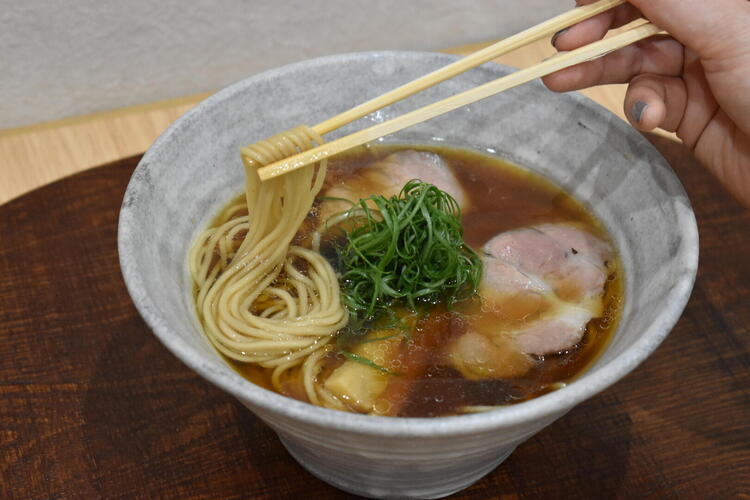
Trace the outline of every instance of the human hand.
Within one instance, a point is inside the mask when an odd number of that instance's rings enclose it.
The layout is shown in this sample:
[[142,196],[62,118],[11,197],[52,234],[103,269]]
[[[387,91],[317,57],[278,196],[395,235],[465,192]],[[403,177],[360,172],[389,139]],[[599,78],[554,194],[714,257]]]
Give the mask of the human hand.
[[[563,92],[604,84],[629,83],[624,105],[626,115],[633,126],[644,132],[659,127],[676,133],[698,158],[738,200],[750,208],[750,28],[750,0],[629,0],[626,4],[587,20],[553,37],[553,44],[560,51],[569,51],[602,38],[608,30],[622,26],[640,17],[644,17],[669,32],[672,36],[653,37],[598,59],[547,76],[543,81],[551,90]],[[596,0],[578,0],[579,5],[592,3]]]

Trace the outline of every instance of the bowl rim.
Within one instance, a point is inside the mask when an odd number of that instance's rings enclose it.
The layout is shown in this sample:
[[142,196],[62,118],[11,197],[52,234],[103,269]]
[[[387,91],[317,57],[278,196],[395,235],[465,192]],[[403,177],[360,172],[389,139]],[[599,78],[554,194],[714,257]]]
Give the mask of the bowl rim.
[[[261,82],[275,79],[289,72],[331,63],[345,64],[352,59],[393,57],[432,58],[447,63],[460,57],[441,53],[410,51],[371,51],[339,54],[311,59],[286,65],[251,76],[226,87],[201,102],[178,119],[158,137],[141,159],[127,187],[118,221],[118,249],[121,271],[128,291],[138,311],[162,344],[186,365],[218,387],[245,402],[289,419],[330,429],[380,437],[430,437],[466,435],[559,416],[581,402],[607,388],[628,374],[657,348],[675,325],[687,304],[697,275],[699,246],[697,222],[689,200],[678,177],[654,146],[622,120],[610,120],[610,125],[633,138],[637,146],[655,151],[668,170],[666,174],[685,195],[686,207],[677,213],[684,243],[675,257],[688,270],[679,277],[676,285],[662,296],[671,306],[662,309],[640,337],[626,350],[595,370],[557,390],[525,402],[482,413],[432,418],[388,417],[357,414],[319,407],[281,395],[258,386],[242,377],[227,365],[225,371],[218,370],[203,359],[203,355],[182,339],[166,321],[143,284],[132,252],[137,245],[133,235],[137,224],[130,206],[140,192],[140,173],[159,159],[161,148],[205,110],[238,93],[244,92]],[[604,117],[615,115],[580,93],[569,93],[558,97],[569,99]],[[536,81],[530,85],[542,85]]]

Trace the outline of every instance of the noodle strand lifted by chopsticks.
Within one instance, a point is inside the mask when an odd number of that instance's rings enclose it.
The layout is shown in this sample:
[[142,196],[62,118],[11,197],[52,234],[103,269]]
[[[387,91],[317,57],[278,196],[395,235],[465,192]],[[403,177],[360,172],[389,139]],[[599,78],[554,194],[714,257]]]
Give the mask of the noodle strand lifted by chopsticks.
[[[263,183],[262,188],[256,169],[323,143],[323,139],[308,127],[301,126],[240,150],[246,173],[246,215],[240,215],[245,207],[240,203],[232,204],[220,214],[217,224],[200,234],[189,255],[189,268],[197,289],[196,300],[199,318],[209,339],[218,350],[229,358],[273,369],[272,383],[278,391],[282,375],[289,369],[301,364],[311,353],[318,353],[311,359],[320,360],[334,334],[346,325],[349,316],[342,304],[337,276],[328,262],[318,252],[290,244],[309,212],[325,178],[327,165],[325,160]],[[305,385],[310,401],[319,400],[309,379]],[[303,372],[304,378],[315,378],[316,371],[309,362]]]

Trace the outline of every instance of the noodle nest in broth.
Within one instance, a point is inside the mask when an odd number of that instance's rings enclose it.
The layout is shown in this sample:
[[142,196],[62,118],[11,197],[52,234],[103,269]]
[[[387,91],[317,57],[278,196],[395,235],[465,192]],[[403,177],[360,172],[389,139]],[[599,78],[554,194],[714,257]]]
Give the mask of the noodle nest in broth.
[[[245,148],[241,151],[246,174],[246,201],[228,207],[220,214],[217,225],[203,232],[198,238],[189,255],[189,267],[195,285],[197,311],[206,335],[221,353],[231,359],[273,369],[272,381],[275,388],[280,389],[280,380],[286,371],[306,361],[306,372],[311,370],[337,331],[347,325],[348,315],[342,304],[337,276],[330,264],[316,251],[290,244],[309,212],[325,178],[327,164],[325,160],[263,183],[256,174],[258,168],[321,144],[323,140],[308,127],[302,126]],[[314,403],[319,402],[310,377],[306,385],[308,398]]]

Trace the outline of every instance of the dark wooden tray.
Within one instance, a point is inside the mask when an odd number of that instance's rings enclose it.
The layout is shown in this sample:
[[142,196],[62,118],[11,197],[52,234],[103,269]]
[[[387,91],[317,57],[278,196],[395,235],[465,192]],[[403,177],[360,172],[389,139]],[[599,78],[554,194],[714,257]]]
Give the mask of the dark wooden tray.
[[[0,207],[0,498],[341,498],[350,497],[309,475],[287,454],[274,434],[234,399],[198,377],[171,355],[153,336],[132,305],[120,275],[116,246],[117,217],[125,187],[138,158],[131,158],[78,174],[37,190]],[[672,497],[725,498],[750,491],[750,213],[731,200],[680,144],[651,137],[684,181],[696,209],[701,232],[701,266],[693,296],[679,324],[655,354],[625,380],[580,406],[523,445],[494,472],[456,497],[461,498],[613,498]]]

